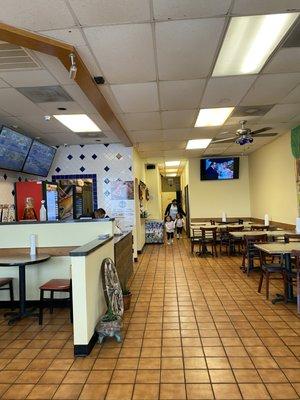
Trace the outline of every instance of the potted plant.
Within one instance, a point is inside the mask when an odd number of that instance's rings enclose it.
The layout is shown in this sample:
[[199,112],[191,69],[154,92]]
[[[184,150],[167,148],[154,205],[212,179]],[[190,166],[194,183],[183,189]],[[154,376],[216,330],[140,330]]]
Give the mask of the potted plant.
[[123,301],[124,307],[124,311],[129,310],[131,302],[132,294],[130,290],[124,286],[123,288],[122,286]]

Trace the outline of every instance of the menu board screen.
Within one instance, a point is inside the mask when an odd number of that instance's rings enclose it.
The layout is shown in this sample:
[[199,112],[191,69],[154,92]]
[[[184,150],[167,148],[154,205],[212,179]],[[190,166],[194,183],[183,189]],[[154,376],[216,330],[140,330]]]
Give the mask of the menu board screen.
[[23,168],[23,172],[30,174],[38,175],[45,177],[47,176],[53,161],[56,151],[56,149],[50,146],[44,144],[38,141],[34,140],[31,147]]
[[32,139],[21,134],[7,127],[3,126],[0,133],[0,168],[17,171],[21,171],[32,142]]

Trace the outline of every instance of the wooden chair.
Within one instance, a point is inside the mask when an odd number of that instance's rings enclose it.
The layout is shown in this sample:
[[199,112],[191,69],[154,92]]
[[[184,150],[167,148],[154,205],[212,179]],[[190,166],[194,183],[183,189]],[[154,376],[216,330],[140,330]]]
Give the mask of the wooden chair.
[[285,234],[284,237],[284,241],[285,243],[296,242],[300,242],[300,234]]
[[212,225],[216,225],[216,221],[212,219],[210,219],[210,224]]
[[281,279],[283,280],[284,288],[285,286],[285,280],[284,271],[283,256],[280,257],[280,261],[278,263],[274,263],[273,260],[270,264],[267,260],[266,254],[262,251],[259,252],[260,256],[261,270],[261,275],[258,288],[258,292],[261,293],[261,290],[264,278],[265,278],[266,282],[266,299],[269,299],[269,284],[271,275],[280,273],[281,274],[281,278],[276,277],[272,279]]
[[68,300],[70,309],[70,319],[72,323],[73,321],[72,298],[72,284],[70,279],[53,279],[40,286],[40,293],[39,316],[39,324],[42,325],[43,321],[43,311],[45,304],[44,292],[49,290],[50,294],[50,314],[53,314],[54,298],[54,292],[65,292],[71,294]]
[[[255,247],[255,244],[260,243],[266,243],[268,240],[267,234],[260,235],[256,235],[254,234],[250,236],[244,235],[244,251],[242,265],[241,269],[249,275],[250,269],[254,269],[254,260],[257,259],[260,261],[260,254],[259,250]],[[245,264],[247,258],[247,268]]]
[[[0,291],[9,291],[10,301],[11,305],[11,309],[13,309],[14,296],[13,289],[13,278],[0,278]],[[8,287],[5,287],[6,286]]]
[[284,277],[285,279],[285,298],[287,298],[287,292],[286,294],[287,284],[290,282],[296,285],[297,291],[297,311],[299,315],[300,313],[300,251],[298,250],[293,250],[291,253],[292,258],[294,258],[295,264],[294,262],[295,268],[290,272],[285,271]]
[[199,249],[201,238],[201,232],[200,228],[192,228],[192,233],[190,239],[191,247],[191,251],[192,255],[194,253],[194,249],[197,244]]
[[269,226],[267,225],[251,225],[251,231],[269,231]]
[[244,230],[244,226],[234,226],[228,227],[228,225],[225,229],[220,232],[220,254],[222,250],[222,246],[226,245],[225,246],[226,250],[226,254],[229,256],[231,252],[235,253],[235,245],[239,245],[239,252],[241,252],[241,250],[243,242],[243,238],[235,238],[230,235],[230,232],[240,232]]
[[203,255],[208,254],[207,247],[208,245],[211,246],[211,255],[216,257],[218,256],[217,251],[217,227],[200,227],[201,232],[201,236],[200,245],[201,249],[200,254]]

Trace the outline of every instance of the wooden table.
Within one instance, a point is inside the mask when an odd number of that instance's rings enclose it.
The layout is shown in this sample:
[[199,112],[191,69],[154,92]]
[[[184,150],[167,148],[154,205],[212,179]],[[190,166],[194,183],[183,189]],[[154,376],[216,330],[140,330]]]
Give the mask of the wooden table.
[[[270,255],[282,255],[284,260],[284,267],[287,271],[291,272],[291,254],[292,250],[300,250],[300,242],[280,243],[282,242],[274,242],[272,243],[260,244],[256,244],[255,247],[260,250]],[[287,292],[287,301],[295,303],[296,299],[293,294],[293,285],[290,283],[288,283]],[[274,305],[277,301],[284,301],[284,296],[278,293],[272,301]]]
[[33,256],[27,255],[23,255],[11,257],[0,257],[0,266],[11,267],[19,267],[19,312],[15,312],[7,313],[10,317],[7,323],[10,325],[24,317],[31,316],[37,316],[38,314],[26,310],[26,278],[25,274],[26,266],[40,263],[48,260],[51,256],[44,254]]
[[283,238],[285,234],[295,234],[295,231],[276,230],[274,231],[243,231],[229,232],[230,235],[235,238],[244,238],[242,237],[247,236],[260,235],[258,236],[266,235],[269,237],[276,239],[277,238]]

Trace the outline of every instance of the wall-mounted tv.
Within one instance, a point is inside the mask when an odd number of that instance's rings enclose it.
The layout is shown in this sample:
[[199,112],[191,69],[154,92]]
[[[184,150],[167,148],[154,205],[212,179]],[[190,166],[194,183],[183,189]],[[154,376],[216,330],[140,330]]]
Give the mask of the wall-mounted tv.
[[29,152],[23,167],[22,172],[26,173],[40,176],[44,177],[48,176],[48,174],[55,156],[56,149],[52,147],[42,143],[36,140],[34,140],[32,144]]
[[21,171],[29,151],[32,143],[32,139],[10,128],[3,126],[0,132],[0,168],[19,172]]
[[201,176],[201,180],[224,180],[239,179],[239,157],[224,157],[222,158],[209,158],[201,159],[200,162]]

